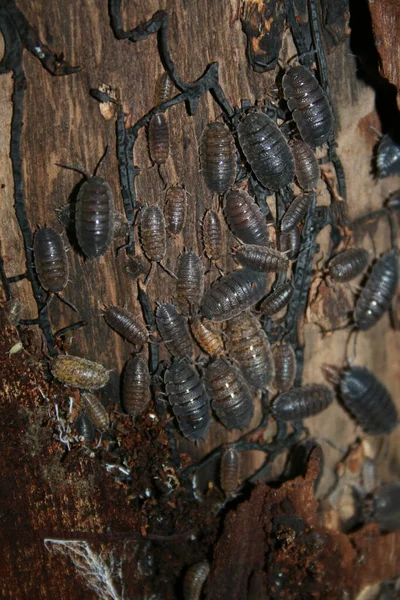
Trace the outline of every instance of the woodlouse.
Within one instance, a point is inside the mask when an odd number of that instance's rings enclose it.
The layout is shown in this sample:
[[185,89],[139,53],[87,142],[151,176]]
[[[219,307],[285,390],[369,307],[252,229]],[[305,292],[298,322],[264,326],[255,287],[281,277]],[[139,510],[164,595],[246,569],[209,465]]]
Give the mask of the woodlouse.
[[76,430],[81,441],[91,444],[95,441],[95,431],[94,426],[88,415],[82,413],[76,418],[74,422],[74,426]]
[[51,361],[51,371],[54,377],[66,385],[83,389],[98,389],[103,387],[109,382],[109,371],[101,364],[79,357],[68,355],[59,355]]
[[272,351],[275,369],[274,387],[280,392],[285,392],[293,386],[296,373],[296,368],[297,366],[295,353],[293,348],[290,344],[283,342],[275,345]]
[[273,415],[279,420],[286,421],[291,421],[300,420],[320,413],[330,406],[334,398],[333,392],[328,386],[317,384],[311,384],[298,388],[294,388],[280,394],[273,403],[272,408]]
[[374,492],[372,509],[373,513],[373,520],[377,522],[380,528],[384,531],[394,531],[400,529],[400,485],[397,481],[383,485]]
[[124,308],[113,305],[105,307],[103,314],[103,316],[108,325],[128,341],[133,344],[138,345],[142,345],[148,341],[149,335],[145,325],[139,319]]
[[205,317],[195,316],[190,321],[190,329],[196,341],[204,352],[213,356],[220,356],[224,354],[224,346],[221,334],[213,328],[213,323],[209,322]]
[[218,213],[212,210],[208,210],[205,214],[202,225],[203,241],[206,256],[212,261],[216,261],[220,260],[223,254],[222,237],[222,225]]
[[300,249],[301,239],[300,231],[298,226],[296,226],[284,233],[280,232],[278,236],[278,244],[279,250],[287,256],[290,260],[294,260],[298,255]]
[[143,250],[147,258],[153,262],[160,262],[166,254],[166,228],[164,216],[159,206],[155,205],[142,207],[140,214],[140,219],[139,226],[141,242]]
[[279,312],[288,304],[293,295],[294,291],[293,285],[289,280],[283,284],[278,286],[273,292],[268,295],[262,303],[260,307],[260,311],[266,316],[270,317]]
[[218,194],[224,194],[233,184],[235,180],[236,170],[236,149],[233,137],[228,127],[223,123],[214,122],[207,125],[201,137],[200,144],[200,158],[201,170],[206,184],[209,190]]
[[109,425],[109,416],[104,406],[99,399],[93,394],[87,392],[81,393],[80,402],[83,409],[87,414],[89,418],[92,422],[98,429],[103,430],[108,429]]
[[265,113],[249,113],[237,127],[238,136],[240,145],[253,172],[262,185],[272,190],[278,190],[292,182],[294,175],[294,161],[286,139],[277,126]]
[[231,354],[240,367],[243,374],[248,384],[253,388],[262,389],[272,382],[274,375],[274,365],[270,345],[266,335],[258,319],[248,311],[241,314],[230,321],[231,339]]
[[332,279],[339,282],[348,282],[355,278],[363,272],[369,261],[369,253],[365,250],[361,248],[351,248],[341,252],[331,259],[329,263],[329,274]]
[[269,235],[265,217],[256,203],[248,193],[242,190],[232,190],[225,196],[223,207],[224,213],[229,226],[235,236],[245,243],[261,245],[267,245],[269,239]]
[[280,272],[286,272],[289,266],[289,259],[279,251],[273,248],[251,244],[245,244],[235,249],[235,258],[239,264],[248,267],[253,270],[267,273]]
[[310,146],[301,140],[295,139],[290,145],[294,160],[294,165],[296,178],[299,185],[304,191],[311,191],[315,189],[320,177],[320,170],[318,162],[312,149]]
[[196,563],[187,568],[184,576],[183,587],[183,592],[184,600],[200,600],[202,589],[210,571],[210,567],[206,560]]
[[376,262],[366,283],[356,303],[354,311],[354,323],[357,328],[364,331],[368,330],[375,325],[389,308],[393,297],[396,292],[398,283],[398,260],[396,251],[390,251],[384,255]]
[[172,304],[164,302],[159,305],[156,310],[156,319],[157,327],[168,349],[173,356],[186,356],[191,357],[193,353],[193,345],[186,320],[182,315],[178,313],[176,307]]
[[192,441],[200,439],[204,439],[211,423],[211,419],[210,400],[205,388],[196,370],[184,358],[176,361],[166,370],[164,378],[166,386],[166,392],[174,413],[177,419],[180,430],[185,437]]
[[216,358],[207,366],[205,377],[206,383],[211,399],[213,409],[224,426],[229,429],[243,429],[248,426],[253,416],[254,408],[253,397],[248,387],[240,370],[231,365],[228,360],[221,358]]
[[18,325],[22,315],[24,307],[21,301],[17,298],[11,298],[4,304],[4,309],[7,315],[10,324],[15,326]]
[[184,188],[179,186],[173,186],[167,190],[164,210],[164,214],[166,223],[166,227],[171,236],[176,236],[182,232],[186,220],[187,204],[186,193]]
[[55,293],[61,292],[66,286],[68,282],[69,267],[65,247],[61,235],[52,228],[42,227],[35,234],[33,247],[36,271],[42,287],[47,291]]
[[197,312],[200,302],[204,292],[204,267],[201,259],[194,251],[184,251],[178,258],[176,270],[176,289],[175,300],[178,307],[184,315]]
[[[151,117],[148,127],[148,140],[150,156],[154,164],[160,165],[165,163],[169,155],[169,130],[166,117],[164,113],[158,112]],[[172,82],[167,73],[163,73],[158,80],[156,88],[155,101],[156,107],[169,99],[170,94],[172,87]]]
[[312,197],[311,195],[303,194],[294,198],[290,205],[284,214],[281,221],[280,226],[281,232],[285,233],[297,226],[306,214]]
[[123,386],[122,403],[125,411],[134,418],[147,409],[151,399],[151,391],[150,387],[151,379],[149,372],[147,361],[143,357],[136,355],[128,360],[125,367],[123,375]]
[[231,319],[255,304],[264,296],[267,282],[267,277],[265,273],[258,272],[245,268],[235,270],[215,281],[209,289],[204,293],[201,305],[201,311],[207,319],[218,322]]
[[239,472],[240,470],[239,455],[233,447],[229,447],[222,455],[220,467],[220,484],[222,489],[226,495],[231,496],[235,494],[239,484]]
[[303,140],[312,147],[317,147],[326,142],[333,128],[333,114],[327,96],[312,73],[305,67],[300,64],[289,69],[282,78],[283,93],[298,129]]
[[388,132],[382,138],[377,149],[376,164],[377,175],[381,179],[390,176],[395,176],[400,174],[400,146],[399,142],[394,140]]

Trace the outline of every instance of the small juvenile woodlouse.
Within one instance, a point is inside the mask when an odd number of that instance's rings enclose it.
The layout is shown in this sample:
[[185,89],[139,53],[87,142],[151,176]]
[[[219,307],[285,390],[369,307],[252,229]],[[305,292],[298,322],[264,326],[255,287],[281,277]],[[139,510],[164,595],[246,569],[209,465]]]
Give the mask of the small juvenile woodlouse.
[[365,432],[372,435],[382,435],[389,434],[397,425],[397,412],[391,396],[383,384],[371,371],[364,367],[348,367],[341,372],[338,368],[328,365],[323,365],[323,372],[327,380],[333,384],[339,384],[342,401],[345,406]]
[[166,227],[171,236],[178,236],[182,231],[184,227],[186,219],[187,205],[186,193],[184,188],[180,186],[172,186],[167,190],[165,202],[164,213],[166,223]]
[[297,366],[295,353],[293,348],[290,344],[283,342],[275,345],[272,351],[275,369],[274,387],[280,392],[285,392],[293,387]]
[[223,358],[216,358],[207,366],[205,377],[206,383],[212,402],[212,407],[220,420],[227,429],[243,429],[248,426],[253,416],[254,410],[253,398],[251,393],[240,370],[231,365],[227,359]]
[[260,307],[260,312],[269,317],[270,317],[279,312],[289,303],[294,293],[294,289],[291,282],[289,280],[283,284],[278,286],[273,292],[268,295],[262,303]]
[[213,210],[208,210],[205,214],[202,225],[203,240],[206,257],[214,262],[220,260],[223,254],[222,237],[222,225],[218,213]]
[[76,418],[74,422],[74,426],[78,434],[80,440],[88,444],[92,444],[95,439],[95,431],[94,426],[88,415],[82,413]]
[[303,141],[312,147],[317,147],[326,142],[333,128],[333,114],[327,96],[312,73],[305,67],[300,64],[289,69],[282,78],[283,93]]
[[264,113],[249,113],[237,127],[239,142],[245,156],[254,174],[264,187],[273,190],[278,190],[291,183],[294,176],[294,161],[288,143],[276,124]]
[[229,226],[235,236],[245,243],[261,245],[267,245],[269,240],[269,235],[266,220],[261,210],[251,196],[243,190],[232,190],[225,196],[223,207],[224,213]]
[[299,228],[300,227],[296,226],[284,233],[280,232],[278,236],[278,244],[279,250],[287,256],[290,260],[294,260],[298,255],[300,249],[301,237]]
[[[169,129],[165,114],[158,112],[151,117],[148,127],[148,140],[150,156],[154,164],[160,165],[165,163],[169,155]],[[155,101],[156,107],[169,99],[170,94],[172,87],[172,82],[167,73],[163,73],[158,80],[156,88]]]
[[192,314],[197,312],[200,302],[204,292],[204,269],[203,262],[199,256],[193,251],[184,251],[178,258],[176,270],[177,281],[176,282],[176,291],[175,300],[178,307],[183,314]]
[[190,329],[196,341],[204,352],[212,356],[220,356],[224,354],[224,346],[222,337],[218,331],[213,328],[213,324],[204,317],[196,316],[190,320]]
[[155,205],[141,207],[140,216],[140,221],[139,225],[142,248],[147,258],[153,262],[159,262],[164,258],[166,251],[166,228],[164,216],[159,206]]
[[136,355],[128,360],[125,367],[123,375],[123,390],[122,401],[124,409],[128,414],[134,418],[146,410],[151,400],[151,392],[150,388],[151,378],[149,372],[147,361],[143,357]]
[[105,430],[109,428],[109,416],[104,406],[99,399],[95,395],[88,392],[81,393],[80,402],[83,409],[87,414],[89,418],[96,427],[100,430]]
[[203,383],[197,372],[189,363],[186,359],[182,359],[173,362],[171,366],[166,370],[164,378],[168,398],[178,422],[179,427],[183,435],[188,439],[192,441],[204,439],[211,423],[211,417],[210,400]]
[[263,389],[272,382],[274,375],[274,365],[270,345],[266,335],[258,319],[248,311],[241,314],[230,321],[231,339],[231,352],[232,356],[238,364],[247,382],[251,388],[259,389]]
[[245,244],[235,249],[235,259],[243,266],[245,266],[253,270],[267,273],[280,272],[286,272],[289,266],[289,259],[279,251],[269,247],[250,244]]
[[23,313],[24,307],[21,301],[17,298],[11,298],[4,304],[4,309],[7,315],[10,324],[16,326],[19,322]]
[[397,482],[394,482],[383,485],[375,491],[373,498],[372,509],[372,516],[374,521],[378,523],[379,527],[384,531],[395,531],[400,529],[400,484]]
[[210,571],[210,566],[206,560],[194,564],[187,568],[184,576],[183,587],[183,592],[184,600],[200,600],[202,589]]
[[139,319],[124,308],[112,305],[105,307],[103,314],[104,319],[110,327],[131,343],[135,345],[142,345],[148,341],[149,334],[144,324]]
[[51,361],[51,371],[54,377],[64,384],[83,389],[98,389],[103,387],[109,382],[109,371],[101,364],[79,357],[68,355],[59,355]]
[[283,216],[280,225],[281,232],[285,233],[297,226],[301,221],[306,214],[311,200],[312,195],[302,194],[293,199],[293,200]]
[[384,255],[376,262],[366,283],[356,303],[354,311],[354,323],[357,328],[364,331],[368,330],[375,325],[389,308],[393,297],[396,292],[398,283],[398,264],[397,251],[393,250]]
[[229,447],[222,455],[220,467],[220,481],[221,487],[227,496],[233,496],[237,490],[239,485],[239,472],[240,470],[239,455],[233,447]]
[[201,137],[200,146],[200,158],[201,170],[206,184],[210,191],[214,192],[220,195],[225,193],[233,184],[235,180],[236,170],[236,149],[233,137],[229,129],[224,123],[215,122],[207,125]]
[[316,384],[312,384],[297,388],[293,388],[280,394],[273,403],[272,408],[272,413],[278,420],[287,421],[292,421],[299,420],[316,415],[320,413],[330,406],[334,398],[334,393],[330,388],[324,385]]
[[204,293],[201,305],[201,311],[207,319],[218,322],[231,319],[249,308],[258,302],[264,296],[267,282],[267,278],[266,273],[256,272],[246,267],[235,270],[215,281],[209,289]]
[[47,291],[57,293],[61,292],[66,286],[68,282],[69,267],[65,247],[61,235],[52,228],[42,227],[35,234],[33,247],[36,271],[42,287]]
[[294,160],[295,173],[298,184],[305,191],[311,191],[315,189],[320,177],[320,170],[318,162],[312,149],[310,146],[301,140],[295,139],[290,145]]
[[329,274],[332,279],[339,282],[348,282],[355,278],[362,273],[368,264],[369,260],[369,253],[365,250],[361,248],[351,248],[341,252],[331,259],[329,263]]
[[158,305],[156,312],[156,319],[157,327],[165,344],[172,355],[177,357],[182,356],[186,356],[191,357],[193,353],[193,345],[186,320],[182,315],[178,313],[176,307],[172,304],[164,302]]

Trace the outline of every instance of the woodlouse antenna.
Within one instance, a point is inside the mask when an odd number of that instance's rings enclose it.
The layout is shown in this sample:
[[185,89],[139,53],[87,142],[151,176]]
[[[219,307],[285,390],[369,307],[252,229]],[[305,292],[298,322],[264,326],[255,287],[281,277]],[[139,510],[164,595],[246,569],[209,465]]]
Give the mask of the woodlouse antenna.
[[89,180],[91,177],[87,171],[83,168],[76,165],[69,165],[62,163],[56,163],[55,162],[56,166],[81,173],[85,178]]
[[97,176],[100,176],[101,171],[105,166],[106,165],[110,155],[110,147],[107,145],[104,152],[96,166],[94,171],[93,176],[96,176],[98,172],[100,174]]

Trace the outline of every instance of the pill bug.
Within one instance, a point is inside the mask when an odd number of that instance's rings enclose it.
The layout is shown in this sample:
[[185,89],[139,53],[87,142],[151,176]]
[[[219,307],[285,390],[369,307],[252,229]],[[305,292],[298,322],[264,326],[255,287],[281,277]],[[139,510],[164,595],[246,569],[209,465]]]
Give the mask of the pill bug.
[[326,142],[333,128],[333,114],[327,96],[312,73],[305,67],[300,64],[289,69],[282,78],[283,93],[303,141],[312,147],[317,147]]
[[135,417],[145,411],[149,404],[151,399],[151,391],[150,387],[151,379],[149,372],[147,361],[142,357],[136,355],[128,360],[125,367],[123,375],[122,400],[123,408],[130,416]]
[[278,286],[274,291],[267,296],[260,306],[260,311],[266,316],[270,317],[279,312],[287,305],[293,296],[294,290],[292,283],[288,281],[283,284]]
[[294,175],[294,161],[288,143],[276,124],[265,113],[250,113],[238,124],[237,128],[239,143],[252,170],[256,177],[264,187],[273,190],[278,190],[292,182]]
[[278,244],[279,250],[287,256],[290,260],[294,260],[298,256],[300,248],[301,238],[299,227],[296,226],[284,233],[280,232],[278,236]]
[[369,261],[369,254],[366,250],[359,248],[351,248],[341,252],[331,259],[329,263],[329,274],[332,279],[339,282],[348,282],[355,278],[363,272]]
[[4,309],[7,315],[10,324],[16,326],[19,322],[23,313],[24,307],[21,301],[17,298],[10,298],[6,303],[5,301]]
[[206,256],[212,261],[217,261],[223,256],[222,233],[222,225],[218,213],[213,210],[208,210],[205,214],[202,225],[203,242]]
[[69,355],[59,355],[52,360],[50,369],[54,377],[64,384],[83,389],[98,389],[103,387],[109,382],[109,373],[103,365],[83,358]]
[[149,334],[144,323],[139,320],[139,318],[133,315],[127,309],[114,305],[106,306],[103,312],[103,316],[108,325],[128,341],[133,344],[138,345],[142,345],[148,341]]
[[398,260],[396,251],[390,251],[384,255],[377,261],[373,267],[370,275],[356,303],[354,311],[354,323],[357,328],[364,331],[368,330],[375,325],[389,308],[393,297],[396,292],[398,283]]
[[275,272],[286,272],[289,266],[289,259],[279,251],[271,247],[260,246],[253,244],[245,244],[235,249],[235,258],[242,266],[246,266],[255,271],[270,273]]
[[88,416],[84,412],[75,419],[74,423],[74,427],[76,430],[81,441],[91,444],[95,441],[95,431],[94,426],[92,422]]
[[212,407],[220,420],[227,429],[243,429],[248,426],[253,416],[254,410],[253,398],[251,393],[240,370],[230,364],[228,360],[223,358],[216,358],[206,367],[205,379],[207,388],[211,397]]
[[289,344],[285,342],[276,344],[273,348],[272,352],[275,370],[274,387],[280,392],[285,392],[293,387],[297,366],[295,353],[293,347]]
[[166,254],[166,228],[164,216],[159,206],[155,205],[141,207],[139,227],[142,248],[147,258],[153,262],[160,262]]
[[281,232],[285,233],[297,226],[306,214],[312,197],[312,195],[302,194],[293,199],[289,207],[284,214],[281,221],[280,226]]
[[193,353],[193,345],[186,320],[182,315],[178,313],[176,307],[172,304],[164,302],[158,305],[156,312],[156,324],[164,342],[170,352],[174,356],[186,356],[191,357]]
[[85,411],[89,418],[96,427],[101,430],[109,429],[109,416],[104,406],[99,399],[95,395],[88,392],[81,393],[80,403],[84,411]]
[[236,170],[236,149],[233,137],[228,127],[223,123],[214,122],[207,125],[201,136],[200,145],[200,160],[201,170],[206,184],[209,190],[218,194],[224,194],[233,184],[235,180]]
[[35,232],[33,248],[36,271],[42,287],[47,291],[57,293],[61,292],[66,286],[68,282],[69,267],[65,247],[61,235],[52,228],[42,227]]
[[196,563],[187,568],[184,576],[183,587],[183,594],[184,600],[200,600],[202,589],[210,571],[210,567],[206,560]]
[[178,258],[176,270],[176,289],[175,300],[178,307],[184,315],[197,312],[200,302],[204,292],[204,267],[201,259],[194,251],[184,251]]
[[394,531],[400,529],[400,484],[397,482],[392,482],[382,486],[376,490],[373,496],[373,505],[372,509],[373,515],[373,520],[378,523],[380,528],[385,531]]
[[239,474],[240,468],[239,459],[239,455],[233,447],[229,447],[222,455],[220,467],[220,486],[227,496],[233,496],[235,493],[239,485]]
[[382,435],[389,434],[397,425],[397,412],[391,396],[383,384],[371,371],[364,367],[349,367],[340,372],[338,368],[328,365],[323,365],[323,371],[326,379],[333,384],[339,384],[341,396],[344,405],[365,432],[372,435]]
[[225,196],[223,206],[224,213],[229,226],[235,236],[245,243],[261,245],[267,245],[269,239],[269,235],[266,220],[261,210],[251,196],[246,192],[242,190],[232,190]]
[[330,406],[334,398],[334,393],[330,388],[324,385],[316,384],[312,384],[297,388],[293,388],[280,394],[273,403],[272,408],[272,412],[278,420],[287,421],[292,421],[299,420],[313,416],[320,413]]
[[395,141],[391,135],[387,132],[382,138],[378,146],[376,157],[376,168],[377,174],[380,179],[390,176],[395,176],[400,174],[400,145],[398,141]]
[[301,140],[297,139],[292,141],[290,145],[294,161],[295,175],[299,186],[305,191],[311,191],[315,189],[320,177],[320,170],[318,162],[312,149],[310,146]]
[[205,317],[197,316],[191,318],[190,323],[190,329],[196,341],[204,352],[213,356],[220,356],[224,354],[224,346],[221,334],[213,328],[213,323],[209,322]]
[[[169,155],[169,130],[167,120],[165,114],[161,112],[156,112],[151,118],[148,127],[148,140],[150,156],[154,164],[160,165],[165,163]],[[157,82],[155,97],[155,105],[157,106],[168,100],[172,89],[172,82],[167,73],[163,73],[160,77]]]
[[174,361],[170,367],[166,369],[164,379],[166,386],[166,392],[182,434],[188,439],[192,441],[204,439],[211,423],[211,419],[210,400],[203,383],[197,372],[189,363],[186,359],[182,359]]
[[255,304],[264,296],[267,282],[267,278],[266,273],[256,272],[246,267],[231,272],[215,281],[209,289],[205,291],[201,304],[201,310],[204,316],[209,320],[218,322],[231,319]]
[[187,209],[187,204],[186,193],[183,187],[177,186],[173,186],[167,190],[164,210],[164,214],[166,223],[166,227],[171,236],[176,236],[181,233],[185,225]]
[[245,312],[230,320],[231,342],[231,354],[239,366],[249,386],[256,389],[262,389],[272,382],[274,375],[274,365],[270,345],[266,335],[258,319],[249,312]]

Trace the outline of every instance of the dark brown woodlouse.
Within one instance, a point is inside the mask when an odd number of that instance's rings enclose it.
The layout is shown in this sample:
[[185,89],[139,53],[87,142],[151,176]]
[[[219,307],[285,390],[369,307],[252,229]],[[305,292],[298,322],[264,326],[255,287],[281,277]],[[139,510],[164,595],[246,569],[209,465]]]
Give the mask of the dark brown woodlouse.
[[215,358],[207,367],[205,377],[207,388],[211,397],[212,407],[219,419],[227,429],[243,429],[248,426],[253,416],[254,408],[253,397],[240,370],[230,364],[228,360],[223,358]]
[[273,190],[278,190],[291,183],[294,177],[294,161],[286,139],[277,126],[265,113],[250,113],[238,124],[237,129],[239,142],[247,161],[256,177],[264,187]]
[[221,334],[213,328],[213,324],[204,317],[196,316],[190,320],[190,329],[197,343],[203,351],[212,356],[220,356],[224,354],[224,343]]
[[268,295],[262,303],[260,307],[260,311],[266,316],[270,317],[279,312],[288,304],[293,295],[294,289],[291,282],[289,280],[283,284],[278,286],[273,292]]
[[293,348],[289,343],[283,342],[275,345],[272,351],[275,369],[274,387],[280,392],[284,392],[293,387],[294,380],[295,378],[297,365],[295,353]]
[[354,311],[354,323],[357,328],[364,331],[368,330],[375,325],[389,308],[394,295],[396,293],[398,282],[398,262],[397,251],[393,250],[384,255],[377,261],[373,267],[370,275],[356,303]]
[[130,313],[129,311],[122,307],[111,305],[104,308],[103,316],[108,325],[114,330],[131,343],[137,345],[142,345],[148,341],[149,334],[147,329],[143,322],[140,321],[139,318]]
[[369,260],[369,253],[365,250],[361,248],[351,248],[341,252],[332,258],[329,262],[329,274],[332,279],[339,282],[348,282],[355,278],[362,273],[368,264]]
[[166,226],[164,216],[159,206],[155,205],[141,207],[140,216],[139,228],[142,247],[145,254],[148,259],[153,262],[159,262],[164,258],[166,251]]
[[54,377],[64,384],[83,389],[98,389],[103,387],[109,382],[109,371],[101,364],[79,357],[68,355],[59,355],[51,361],[51,371]]
[[191,357],[193,353],[193,345],[186,320],[182,315],[178,313],[176,307],[172,304],[164,302],[158,305],[156,312],[156,319],[157,327],[170,353],[175,357],[186,356]]
[[325,93],[312,73],[305,67],[301,65],[297,65],[288,69],[282,79],[283,93],[303,141],[313,147],[317,147],[326,142],[333,128],[333,116],[329,101]]
[[273,403],[272,408],[272,413],[278,420],[287,421],[291,421],[300,420],[320,413],[330,406],[334,398],[334,393],[330,388],[324,385],[316,384],[312,384],[297,388],[293,388],[280,394]]
[[109,416],[104,406],[98,397],[88,392],[81,393],[80,402],[83,409],[87,414],[89,418],[96,427],[100,430],[104,430],[109,428],[110,421]]
[[136,355],[128,360],[125,367],[123,375],[123,386],[122,403],[125,411],[134,418],[146,410],[151,400],[151,391],[150,387],[151,379],[149,372],[147,361],[143,357]]
[[320,170],[318,162],[312,149],[310,146],[301,140],[297,139],[290,143],[290,147],[294,159],[295,175],[299,186],[305,191],[311,191],[315,189],[320,177]]
[[301,238],[299,227],[296,226],[284,233],[280,232],[278,236],[278,246],[279,250],[287,256],[290,260],[294,260],[298,256],[300,248]]
[[210,567],[206,560],[194,564],[187,568],[184,576],[183,587],[183,594],[184,600],[200,600],[202,589],[210,571]]
[[369,370],[364,367],[350,367],[341,371],[337,368],[329,365],[323,365],[323,371],[326,378],[332,384],[339,384],[341,398],[344,405],[365,432],[372,435],[383,435],[388,434],[397,426],[398,418],[396,408],[388,391],[381,381]]
[[33,247],[36,271],[42,287],[47,291],[57,293],[61,292],[66,286],[68,282],[69,266],[66,252],[61,235],[52,228],[43,227],[37,230],[35,234]]
[[201,311],[207,319],[218,322],[231,319],[249,308],[258,302],[264,296],[267,283],[267,277],[265,273],[257,272],[245,267],[231,272],[215,281],[209,289],[205,291],[201,304]]
[[374,492],[372,504],[372,518],[379,526],[382,531],[395,531],[400,529],[400,484],[397,482],[393,482],[383,485]]
[[187,209],[187,202],[185,189],[180,186],[172,186],[167,190],[164,209],[164,212],[166,227],[170,235],[175,236],[179,235],[182,231],[185,225]]
[[218,213],[213,210],[208,210],[205,214],[202,225],[202,230],[204,247],[207,258],[214,262],[220,260],[223,254],[222,235],[222,225]]
[[234,256],[238,263],[255,271],[270,273],[279,272],[286,272],[289,267],[289,259],[279,251],[271,247],[260,246],[253,244],[245,244],[235,249]]
[[227,496],[233,496],[237,490],[239,485],[239,470],[240,472],[239,454],[233,447],[229,447],[223,454],[221,458],[220,471],[220,486]]
[[196,313],[200,304],[204,291],[204,267],[202,259],[193,251],[184,251],[178,258],[176,270],[176,293],[174,297],[177,305],[181,312],[186,315]]
[[75,419],[74,423],[74,427],[78,434],[79,440],[89,444],[93,443],[95,439],[95,429],[93,424],[88,415],[82,413]]
[[215,122],[207,125],[201,136],[200,145],[200,158],[201,170],[206,184],[210,191],[220,194],[224,194],[233,184],[235,180],[236,170],[236,149],[233,137],[229,129],[224,123]]
[[[150,156],[154,164],[160,165],[165,163],[169,155],[169,130],[167,120],[164,113],[158,112],[151,117],[148,127],[148,140]],[[172,82],[167,73],[163,73],[158,80],[156,88],[155,101],[155,107],[168,100],[172,89]]]
[[312,197],[311,195],[303,194],[294,198],[290,205],[283,216],[280,224],[280,228],[281,232],[285,233],[297,226],[301,221],[306,214]]
[[225,196],[223,207],[225,217],[231,230],[236,237],[245,243],[261,245],[267,245],[269,240],[269,235],[265,217],[253,198],[246,192],[242,190],[232,190]]
[[231,355],[239,366],[247,382],[251,388],[259,389],[263,389],[272,382],[274,375],[274,364],[271,350],[269,342],[259,320],[249,312],[246,311],[234,318],[229,322],[231,334]]
[[204,439],[211,423],[211,418],[210,399],[200,377],[197,372],[189,363],[186,359],[181,359],[173,362],[171,366],[165,371],[164,380],[166,387],[166,392],[181,431],[186,438],[192,441]]

